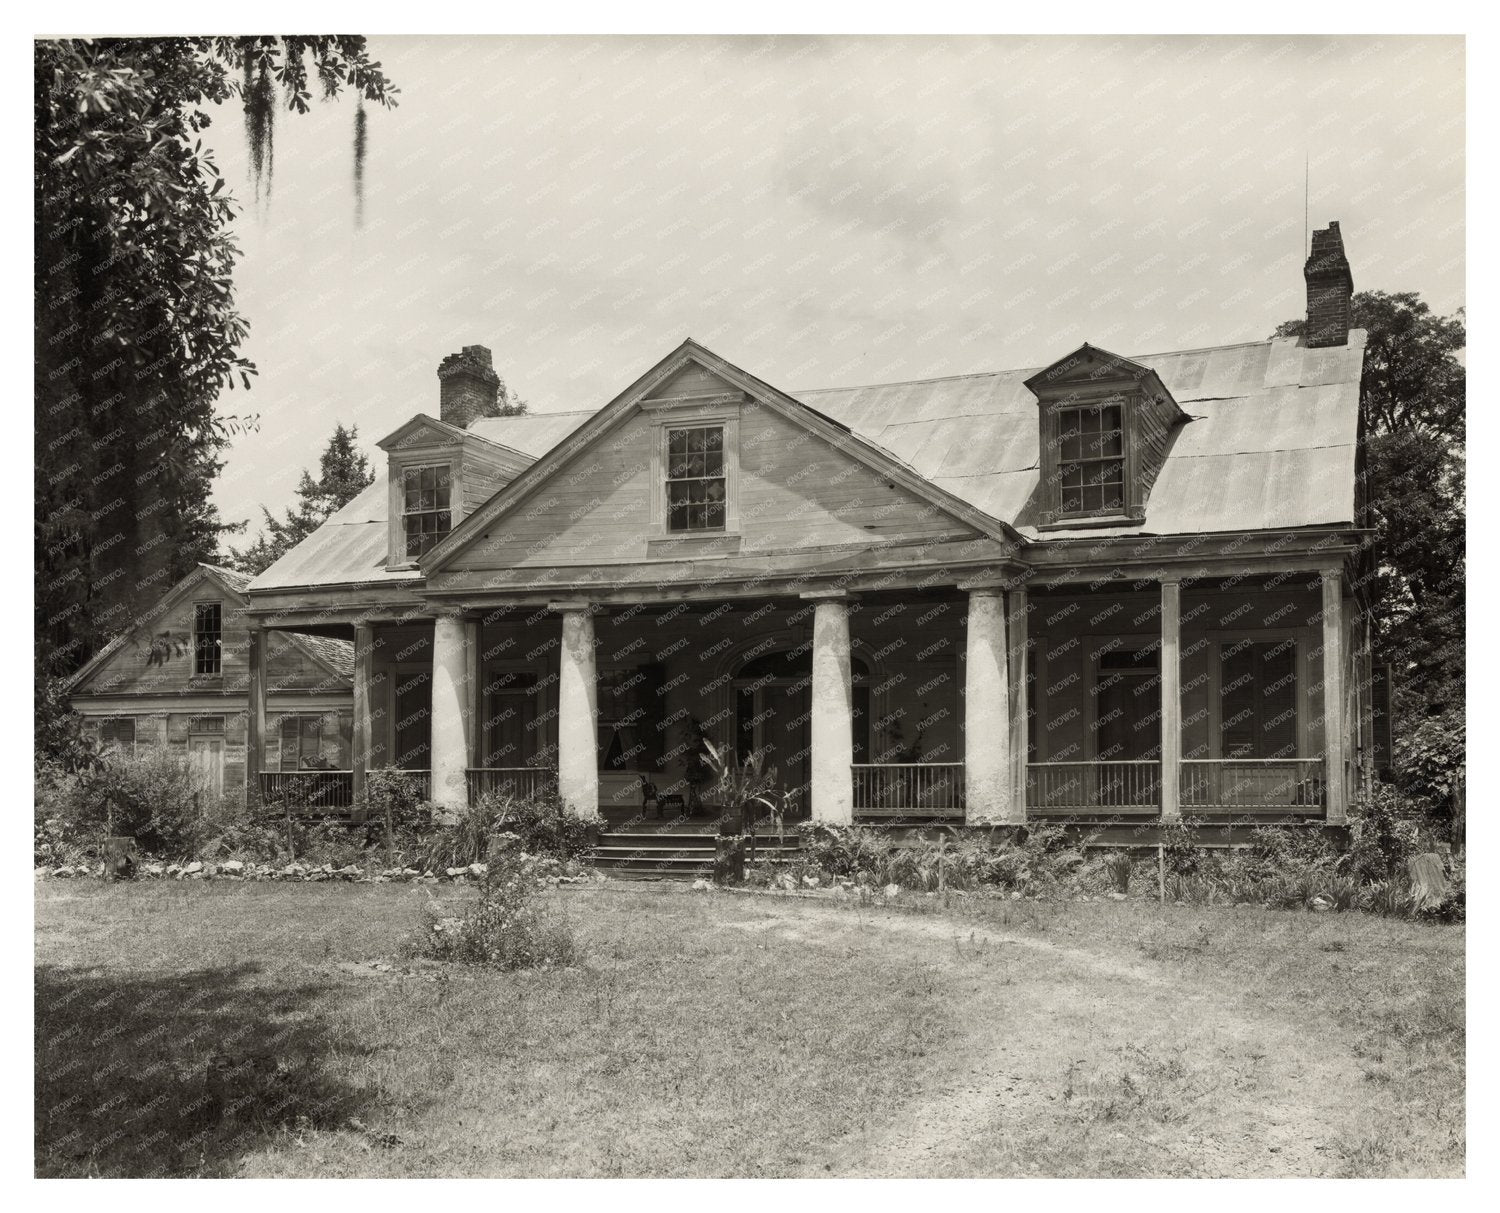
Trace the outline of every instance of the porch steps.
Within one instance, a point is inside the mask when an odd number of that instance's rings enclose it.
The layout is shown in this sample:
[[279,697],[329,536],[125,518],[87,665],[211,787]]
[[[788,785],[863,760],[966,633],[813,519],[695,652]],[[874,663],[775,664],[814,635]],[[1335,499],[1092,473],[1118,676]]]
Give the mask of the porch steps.
[[[591,863],[612,877],[624,879],[696,879],[712,875],[717,848],[717,834],[712,832],[687,833],[679,830],[637,830],[602,833],[590,856]],[[789,835],[783,845],[776,835],[757,835],[756,856],[768,858],[791,858],[798,851],[798,838]]]

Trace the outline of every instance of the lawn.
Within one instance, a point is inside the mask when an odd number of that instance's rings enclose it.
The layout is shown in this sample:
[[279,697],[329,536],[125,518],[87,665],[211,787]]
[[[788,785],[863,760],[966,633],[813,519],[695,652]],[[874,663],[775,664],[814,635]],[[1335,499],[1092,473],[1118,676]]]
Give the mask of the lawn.
[[512,974],[412,965],[399,954],[426,892],[399,885],[39,882],[37,887],[36,1171],[38,1175],[319,1175],[689,1176],[904,1175],[1462,1175],[1464,1167],[1464,930],[1363,916],[1107,903],[961,902],[920,913],[632,884],[559,890],[549,896],[574,923],[586,954],[576,969]]

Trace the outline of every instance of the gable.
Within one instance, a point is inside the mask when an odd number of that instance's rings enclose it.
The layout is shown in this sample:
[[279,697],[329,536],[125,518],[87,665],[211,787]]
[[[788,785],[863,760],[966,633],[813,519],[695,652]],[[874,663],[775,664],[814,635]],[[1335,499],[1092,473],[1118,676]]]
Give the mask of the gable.
[[[468,519],[420,562],[431,586],[438,572],[468,573],[562,566],[623,566],[640,562],[687,564],[709,558],[750,557],[983,538],[1012,549],[1015,534],[920,478],[906,465],[846,429],[688,341]],[[689,533],[671,530],[665,519],[667,447],[671,431],[706,426],[721,429],[725,456],[721,480],[728,511],[722,531]]]
[[[244,576],[202,566],[151,607],[130,631],[109,644],[75,676],[69,697],[133,694],[216,693],[243,695],[248,687],[248,622],[245,612],[246,599],[237,589]],[[316,648],[294,633],[270,631],[267,652],[268,682],[277,689],[340,689],[350,685],[338,654]],[[213,602],[220,604],[221,634],[220,674],[197,676],[193,654],[193,632],[197,604]]]

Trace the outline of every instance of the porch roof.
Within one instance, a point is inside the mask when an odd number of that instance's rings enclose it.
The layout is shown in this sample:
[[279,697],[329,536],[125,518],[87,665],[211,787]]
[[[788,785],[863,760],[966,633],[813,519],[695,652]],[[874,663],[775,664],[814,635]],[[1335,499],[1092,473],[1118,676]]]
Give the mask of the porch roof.
[[[1190,420],[1176,431],[1166,461],[1148,496],[1144,524],[1088,529],[1084,537],[1252,532],[1351,524],[1355,521],[1355,456],[1360,378],[1366,333],[1353,329],[1346,347],[1310,349],[1297,337],[1132,357],[1156,373]],[[793,397],[900,460],[922,478],[1031,540],[1067,538],[1039,531],[1039,414],[1036,399],[1025,383],[1040,367],[914,381],[798,391]],[[386,571],[388,486],[383,469],[373,484],[251,583],[251,590],[370,584],[411,585],[423,581],[416,570]],[[555,447],[595,413],[595,409],[479,419],[471,431],[535,459]]]

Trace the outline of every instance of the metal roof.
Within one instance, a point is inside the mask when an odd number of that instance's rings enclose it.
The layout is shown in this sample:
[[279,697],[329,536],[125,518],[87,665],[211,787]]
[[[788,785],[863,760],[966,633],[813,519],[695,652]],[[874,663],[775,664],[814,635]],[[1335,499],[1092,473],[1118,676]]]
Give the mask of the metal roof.
[[[1177,428],[1168,456],[1148,496],[1144,524],[1082,531],[1089,539],[1122,534],[1178,535],[1353,524],[1359,388],[1366,334],[1354,329],[1344,347],[1309,349],[1297,338],[1131,357],[1155,371],[1190,420]],[[1025,381],[1043,368],[1029,368],[926,380],[795,392],[795,398],[905,463],[933,484],[1031,539],[1066,538],[1055,531],[1039,532],[1039,409]],[[251,583],[254,590],[345,584],[418,582],[419,572],[386,570],[388,494],[383,468],[373,484]],[[557,445],[594,413],[585,411],[479,419],[471,432],[536,458]]]
[[[1148,496],[1144,524],[1087,530],[1088,538],[1122,534],[1170,535],[1267,530],[1353,523],[1359,387],[1366,333],[1354,330],[1346,347],[1306,349],[1299,338],[1279,338],[1259,343],[1131,357],[1156,372],[1190,420],[1177,429],[1167,459]],[[1032,539],[1039,538],[1039,409],[1025,382],[1038,368],[912,382],[799,392],[798,396],[908,463],[921,475]]]

